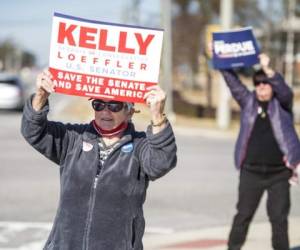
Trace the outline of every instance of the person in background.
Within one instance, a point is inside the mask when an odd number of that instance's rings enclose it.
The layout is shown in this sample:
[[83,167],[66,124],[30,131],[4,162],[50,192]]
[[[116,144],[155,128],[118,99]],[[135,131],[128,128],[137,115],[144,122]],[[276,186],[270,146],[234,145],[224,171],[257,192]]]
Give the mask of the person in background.
[[290,209],[290,184],[296,183],[299,172],[300,154],[300,145],[298,137],[294,127],[292,110],[293,98],[293,93],[291,89],[285,82],[282,76],[270,67],[270,58],[265,54],[260,54],[259,57],[261,69],[253,74],[253,83],[255,87],[255,91],[251,92],[242,83],[235,72],[232,70],[220,70],[234,98],[241,108],[240,129],[239,135],[235,147],[235,165],[240,171],[240,177],[238,193],[237,213],[234,218],[228,242],[228,250],[240,250],[245,242],[249,226],[264,192],[267,191],[267,212],[272,228],[272,245],[275,250],[289,250],[288,225],[288,217]]
[[52,229],[44,248],[54,250],[64,249],[75,250],[80,249],[123,250],[130,249],[139,250],[143,249],[142,241],[145,225],[143,213],[143,204],[145,200],[149,180],[154,180],[161,177],[175,167],[177,160],[177,147],[171,125],[163,112],[166,96],[163,90],[158,86],[149,87],[144,99],[150,110],[152,120],[146,132],[137,132],[131,120],[135,108],[132,103],[94,99],[90,102],[94,112],[94,119],[88,124],[66,124],[48,120],[47,116],[49,109],[48,97],[54,90],[54,85],[51,74],[47,69],[38,75],[36,83],[37,88],[35,93],[27,102],[24,109],[21,127],[22,134],[28,143],[38,151],[59,166],[61,187],[59,205]]

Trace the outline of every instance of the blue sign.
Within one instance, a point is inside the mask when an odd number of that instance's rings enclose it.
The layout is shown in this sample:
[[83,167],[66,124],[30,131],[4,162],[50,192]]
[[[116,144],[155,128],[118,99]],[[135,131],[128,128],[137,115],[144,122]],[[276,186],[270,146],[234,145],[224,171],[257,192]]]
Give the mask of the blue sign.
[[225,69],[239,67],[248,67],[253,65],[259,63],[258,55],[259,53],[259,49],[251,27],[241,29],[233,30],[226,32],[213,32],[213,64],[214,68],[219,69]]

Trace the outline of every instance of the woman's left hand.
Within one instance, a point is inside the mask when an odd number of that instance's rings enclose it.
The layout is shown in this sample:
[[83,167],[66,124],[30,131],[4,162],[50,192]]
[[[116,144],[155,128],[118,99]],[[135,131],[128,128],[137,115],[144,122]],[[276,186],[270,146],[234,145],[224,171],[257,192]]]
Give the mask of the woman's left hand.
[[270,58],[267,54],[261,53],[259,56],[260,64],[262,68],[262,69],[268,77],[273,77],[275,73],[274,71],[270,66]]
[[154,85],[147,88],[148,91],[144,96],[146,103],[150,110],[152,122],[154,125],[160,123],[165,120],[164,109],[166,98],[166,94],[158,85]]

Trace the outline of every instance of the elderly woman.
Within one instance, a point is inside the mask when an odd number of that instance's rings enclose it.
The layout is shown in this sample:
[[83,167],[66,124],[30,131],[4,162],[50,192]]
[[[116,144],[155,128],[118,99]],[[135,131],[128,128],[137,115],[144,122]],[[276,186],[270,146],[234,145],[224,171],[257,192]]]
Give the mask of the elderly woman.
[[48,250],[83,250],[127,250],[131,249],[138,250],[143,249],[142,240],[145,224],[143,213],[143,205],[149,180],[154,180],[164,175],[176,165],[176,147],[175,138],[170,124],[163,113],[166,95],[159,86],[150,87],[144,99],[150,110],[152,120],[146,132],[136,132],[131,120],[134,110],[132,103],[94,99],[91,103],[95,113],[95,119],[88,124],[66,124],[46,120],[49,108],[48,97],[54,90],[54,85],[51,74],[47,69],[38,75],[36,92],[27,102],[24,109],[21,130],[23,135],[30,145],[59,166],[61,188],[59,205],[52,229],[44,248]]

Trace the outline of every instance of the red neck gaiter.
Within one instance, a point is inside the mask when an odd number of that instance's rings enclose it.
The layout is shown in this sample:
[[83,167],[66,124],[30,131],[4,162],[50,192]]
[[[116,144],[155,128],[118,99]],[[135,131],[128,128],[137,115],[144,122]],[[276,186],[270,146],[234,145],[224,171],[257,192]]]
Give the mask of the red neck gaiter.
[[128,125],[128,122],[126,121],[122,122],[119,126],[111,130],[105,130],[101,128],[96,124],[95,120],[93,120],[92,123],[94,127],[94,128],[98,133],[100,135],[103,137],[105,137],[110,138],[122,133],[123,132],[127,129]]

